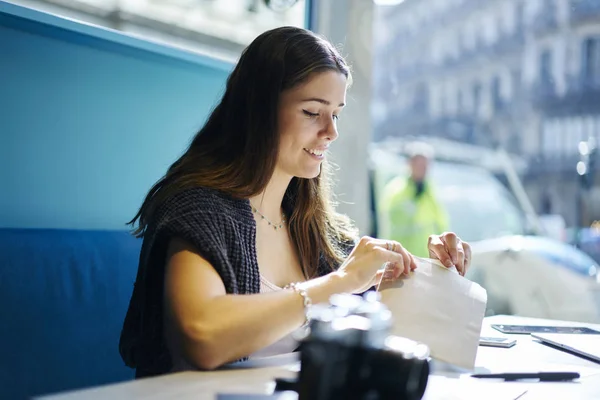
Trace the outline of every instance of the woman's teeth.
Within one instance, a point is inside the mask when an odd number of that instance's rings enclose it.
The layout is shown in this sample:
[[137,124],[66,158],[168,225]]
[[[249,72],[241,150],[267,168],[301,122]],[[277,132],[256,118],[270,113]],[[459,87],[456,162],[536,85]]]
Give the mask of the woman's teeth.
[[324,151],[322,150],[308,149],[304,149],[311,154],[318,156],[322,156],[324,153]]

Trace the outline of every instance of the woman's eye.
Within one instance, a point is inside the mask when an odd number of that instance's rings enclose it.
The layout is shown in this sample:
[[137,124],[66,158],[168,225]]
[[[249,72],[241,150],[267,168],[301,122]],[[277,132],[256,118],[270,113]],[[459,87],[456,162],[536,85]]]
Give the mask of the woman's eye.
[[304,114],[312,118],[317,117],[320,115],[317,113],[313,113],[306,110],[303,110]]
[[[307,116],[311,118],[316,118],[320,116],[320,114],[318,113],[313,113],[307,110],[303,110],[303,113]],[[332,116],[335,121],[339,120],[339,115],[332,115]]]

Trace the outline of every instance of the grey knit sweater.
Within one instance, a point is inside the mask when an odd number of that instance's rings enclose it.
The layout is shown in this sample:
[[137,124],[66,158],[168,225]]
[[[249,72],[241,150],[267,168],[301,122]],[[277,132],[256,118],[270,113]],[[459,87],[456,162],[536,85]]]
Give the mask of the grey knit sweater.
[[[153,217],[144,236],[135,285],[121,334],[119,348],[121,356],[127,365],[136,369],[136,378],[168,373],[172,367],[171,358],[164,338],[162,314],[164,271],[168,246],[171,239],[177,237],[185,240],[194,246],[216,270],[223,281],[227,294],[254,294],[260,292],[260,278],[255,246],[256,226],[249,201],[236,199],[218,191],[206,188],[193,188],[181,192],[164,202]],[[338,266],[329,265],[322,256],[317,272],[322,276]],[[284,199],[284,211],[289,206]],[[352,248],[347,246],[347,252]]]

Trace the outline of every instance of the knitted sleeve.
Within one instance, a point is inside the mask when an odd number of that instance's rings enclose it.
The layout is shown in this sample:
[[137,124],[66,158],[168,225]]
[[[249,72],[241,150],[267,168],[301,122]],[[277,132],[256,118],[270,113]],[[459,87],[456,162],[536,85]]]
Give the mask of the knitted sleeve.
[[135,285],[121,334],[119,347],[122,358],[128,366],[137,368],[136,377],[157,375],[168,372],[170,365],[170,357],[165,345],[163,334],[162,316],[164,272],[169,241],[177,237],[189,242],[215,269],[222,279],[227,292],[235,294],[259,289],[259,279],[253,279],[240,261],[244,254],[228,248],[228,243],[236,243],[236,233],[231,222],[232,217],[217,196],[206,190],[194,190],[180,193],[167,200],[156,212],[145,234]]
[[238,284],[231,258],[228,252],[228,242],[232,234],[228,217],[215,197],[203,196],[196,192],[179,195],[169,200],[158,216],[156,223],[156,241],[166,243],[175,238],[179,238],[191,244],[199,254],[209,262],[220,276],[225,286],[227,293],[238,293]]

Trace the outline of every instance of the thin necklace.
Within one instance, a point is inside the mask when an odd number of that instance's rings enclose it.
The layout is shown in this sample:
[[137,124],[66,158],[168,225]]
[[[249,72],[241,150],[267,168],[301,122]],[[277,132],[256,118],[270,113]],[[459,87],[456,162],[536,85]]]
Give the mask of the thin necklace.
[[265,220],[268,224],[268,225],[273,227],[275,231],[283,229],[282,228],[286,221],[285,216],[282,212],[282,219],[280,223],[276,224],[272,222],[267,218],[255,207],[251,204],[252,211],[260,216],[262,220]]

